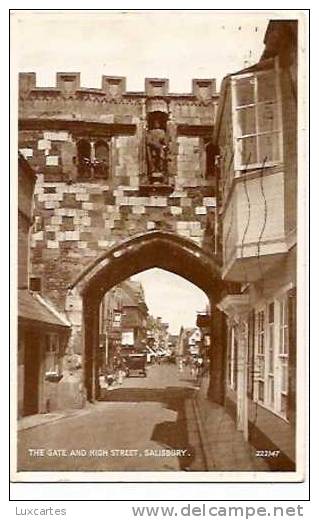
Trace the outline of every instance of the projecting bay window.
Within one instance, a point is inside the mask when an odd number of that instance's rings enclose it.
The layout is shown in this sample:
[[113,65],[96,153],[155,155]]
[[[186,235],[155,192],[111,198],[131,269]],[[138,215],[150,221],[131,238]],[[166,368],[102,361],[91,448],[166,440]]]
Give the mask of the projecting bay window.
[[288,316],[288,305],[287,292],[284,295],[273,301],[266,304],[263,309],[256,313],[256,332],[255,339],[256,351],[255,356],[254,399],[265,407],[286,419],[288,415],[288,401],[289,339]]
[[281,113],[279,73],[278,68],[271,59],[271,68],[232,77],[232,109],[234,136],[235,164],[235,170],[242,171],[265,166],[272,166],[280,162],[282,158],[282,146]]

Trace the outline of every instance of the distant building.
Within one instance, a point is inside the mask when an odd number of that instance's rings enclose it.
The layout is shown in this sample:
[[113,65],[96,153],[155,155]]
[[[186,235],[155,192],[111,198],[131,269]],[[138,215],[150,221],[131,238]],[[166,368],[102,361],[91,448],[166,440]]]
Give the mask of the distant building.
[[128,280],[115,287],[105,295],[102,301],[100,309],[101,316],[100,323],[100,365],[112,367],[112,361],[114,357],[120,353],[121,349],[132,349],[141,350],[146,348],[147,336],[146,332],[147,326],[148,309],[146,304],[142,285],[138,282],[132,280]]
[[200,354],[202,341],[202,337],[200,329],[196,327],[187,328],[181,327],[178,339],[177,346],[177,355],[182,357],[186,357],[190,355]]

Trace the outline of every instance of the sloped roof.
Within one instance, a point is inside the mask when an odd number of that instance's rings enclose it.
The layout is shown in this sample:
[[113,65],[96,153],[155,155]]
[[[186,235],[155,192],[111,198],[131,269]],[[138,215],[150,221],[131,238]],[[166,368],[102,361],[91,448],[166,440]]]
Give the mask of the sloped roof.
[[63,327],[70,327],[70,324],[67,319],[52,306],[52,304],[39,295],[31,292],[25,289],[20,289],[18,292],[18,318],[31,321]]
[[143,288],[142,284],[140,282],[131,280],[127,280],[121,284],[122,290],[123,288],[122,295],[122,303],[123,307],[129,306],[137,307],[142,304],[146,306]]

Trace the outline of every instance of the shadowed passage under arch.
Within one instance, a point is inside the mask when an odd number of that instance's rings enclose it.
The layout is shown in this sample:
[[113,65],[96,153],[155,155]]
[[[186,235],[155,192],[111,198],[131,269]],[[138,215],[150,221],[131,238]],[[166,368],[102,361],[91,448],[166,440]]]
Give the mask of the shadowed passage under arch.
[[[222,371],[223,343],[221,322],[222,318],[215,307],[220,298],[224,285],[221,279],[221,270],[215,258],[204,251],[192,241],[169,232],[157,231],[152,231],[144,234],[135,236],[110,249],[96,260],[75,280],[70,289],[78,288],[83,300],[83,312],[85,384],[89,401],[98,397],[97,353],[99,341],[99,306],[103,295],[113,287],[131,276],[151,268],[157,267],[181,276],[195,285],[205,292],[210,302],[212,310],[212,343],[214,351],[214,355],[211,361],[211,372],[216,372],[214,378],[220,394],[224,378]],[[219,331],[217,341],[213,331]]]

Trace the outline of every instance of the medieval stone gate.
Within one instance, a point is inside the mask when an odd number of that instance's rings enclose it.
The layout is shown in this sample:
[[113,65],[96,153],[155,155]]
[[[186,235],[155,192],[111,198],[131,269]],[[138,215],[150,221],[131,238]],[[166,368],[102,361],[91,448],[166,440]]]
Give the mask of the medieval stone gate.
[[215,89],[215,81],[206,79],[193,80],[193,91],[189,94],[172,94],[168,92],[168,79],[145,79],[145,92],[126,92],[125,78],[103,76],[101,89],[81,88],[79,73],[58,73],[55,88],[37,88],[35,73],[20,74],[19,131],[19,149],[37,173],[35,196],[35,217],[32,232],[31,275],[33,287],[37,286],[60,310],[66,313],[72,325],[69,352],[84,354],[85,382],[88,397],[93,400],[96,395],[95,351],[97,342],[99,301],[105,292],[129,276],[152,267],[159,267],[183,276],[203,290],[211,301],[213,346],[211,395],[218,403],[223,401],[224,334],[223,319],[215,307],[222,290],[218,258],[219,246],[216,219],[216,201],[218,194],[216,151],[212,142],[213,127],[218,98]]

